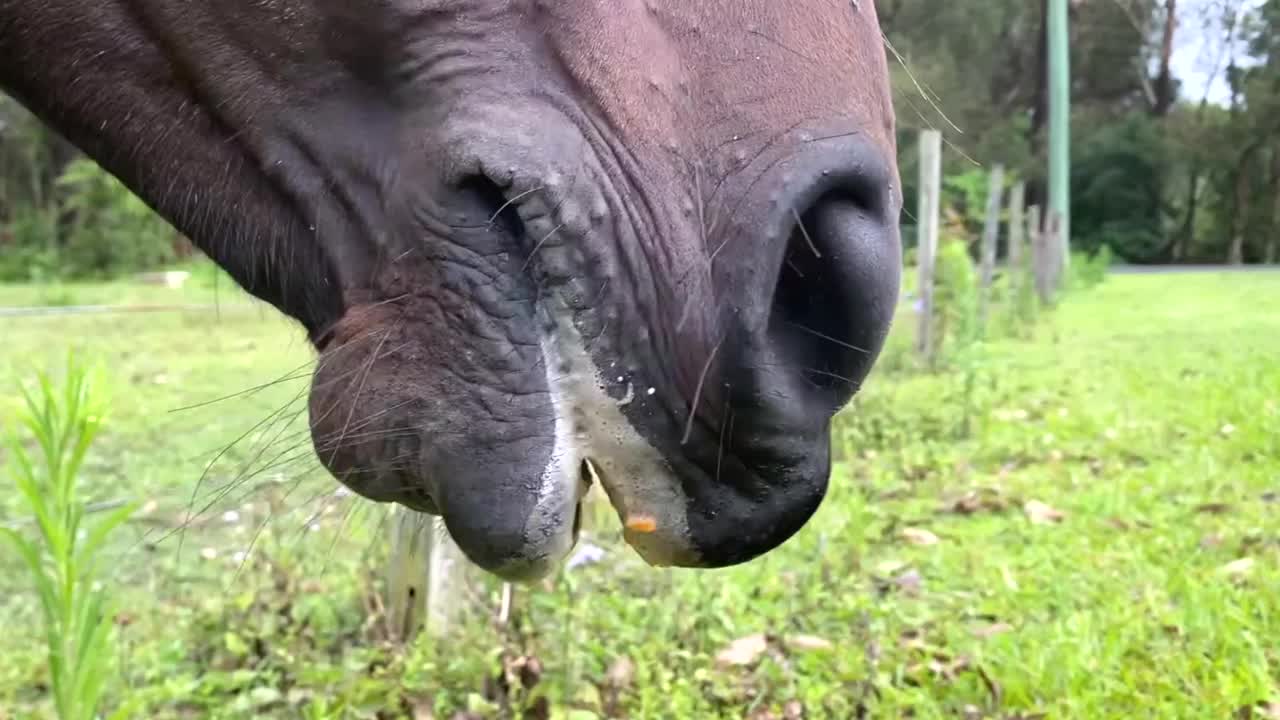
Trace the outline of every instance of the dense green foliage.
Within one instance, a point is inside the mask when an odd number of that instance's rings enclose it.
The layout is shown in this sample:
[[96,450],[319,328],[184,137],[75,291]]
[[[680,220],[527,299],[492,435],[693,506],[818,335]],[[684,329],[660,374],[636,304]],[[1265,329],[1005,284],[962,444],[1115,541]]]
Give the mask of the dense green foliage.
[[8,99],[0,95],[0,159],[12,164],[0,166],[0,281],[48,281],[103,278],[160,267],[177,259],[187,245],[174,230],[116,179],[102,170],[96,163],[67,149],[66,145]]
[[[1072,3],[1072,245],[1089,253],[1105,246],[1126,262],[1257,262],[1280,259],[1280,44],[1280,0],[1243,4],[1237,0],[1115,0],[1110,2]],[[919,129],[932,126],[943,130],[948,140],[943,167],[950,180],[1001,162],[1029,183],[1028,201],[1042,204],[1045,193],[1047,130],[1046,83],[1043,62],[1044,2],[1002,0],[980,3],[939,3],[928,0],[884,0],[877,4],[887,35],[902,63],[895,63],[895,99],[900,125],[900,158],[907,211],[914,211],[917,183],[916,140]],[[1233,97],[1223,105],[1186,92],[1165,59],[1177,48],[1200,41],[1223,50],[1217,77],[1229,80]],[[946,182],[948,202],[981,220],[965,192],[979,184]],[[1174,33],[1164,34],[1173,19]]]

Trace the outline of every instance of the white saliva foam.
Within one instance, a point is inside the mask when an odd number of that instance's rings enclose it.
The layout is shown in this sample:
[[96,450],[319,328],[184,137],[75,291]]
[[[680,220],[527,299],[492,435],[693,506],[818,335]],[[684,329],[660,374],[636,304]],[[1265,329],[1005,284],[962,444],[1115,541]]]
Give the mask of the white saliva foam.
[[[694,559],[686,509],[687,500],[663,456],[636,431],[621,410],[638,398],[631,388],[621,401],[609,396],[605,379],[588,355],[582,336],[568,318],[557,318],[555,332],[543,337],[541,344],[555,419],[555,446],[542,480],[542,493],[530,525],[530,534],[539,534],[563,526],[564,513],[569,513],[569,523],[581,493],[580,474],[583,461],[587,459],[624,523],[637,516],[652,520],[649,530],[624,532],[627,540],[648,563],[659,566],[691,563]],[[566,532],[565,542],[572,542]]]

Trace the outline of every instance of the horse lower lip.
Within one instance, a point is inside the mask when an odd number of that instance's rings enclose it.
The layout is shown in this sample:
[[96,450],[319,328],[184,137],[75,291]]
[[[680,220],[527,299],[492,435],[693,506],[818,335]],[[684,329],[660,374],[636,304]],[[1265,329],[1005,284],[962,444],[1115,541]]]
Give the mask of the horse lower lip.
[[677,538],[669,536],[671,527],[663,527],[659,520],[662,516],[660,507],[651,507],[646,498],[627,491],[623,484],[614,483],[602,467],[588,458],[582,463],[591,480],[599,484],[618,516],[622,526],[624,540],[649,564],[660,567],[681,563],[677,562],[685,551],[679,549],[681,545]]

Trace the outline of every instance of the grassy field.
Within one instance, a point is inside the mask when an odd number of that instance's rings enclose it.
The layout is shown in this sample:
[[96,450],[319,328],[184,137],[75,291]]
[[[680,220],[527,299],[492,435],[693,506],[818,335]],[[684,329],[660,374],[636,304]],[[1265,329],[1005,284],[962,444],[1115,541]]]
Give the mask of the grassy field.
[[[1280,655],[1280,275],[1115,276],[1042,317],[1034,339],[992,341],[958,367],[932,374],[908,371],[906,334],[896,335],[882,368],[838,424],[840,454],[830,497],[812,523],[784,548],[748,566],[713,572],[662,571],[645,568],[605,522],[588,531],[605,558],[518,593],[515,612],[505,624],[477,612],[454,640],[393,651],[378,618],[386,511],[345,497],[317,468],[302,430],[308,350],[297,329],[221,287],[222,313],[0,319],[0,412],[12,408],[12,388],[35,368],[59,366],[69,346],[102,363],[113,411],[85,472],[91,503],[135,498],[147,504],[113,544],[111,582],[121,601],[119,672],[111,681],[111,699],[134,698],[139,718],[881,718],[1211,718],[1280,716]],[[46,674],[33,601],[12,557],[0,559],[0,718],[43,717]],[[128,296],[162,302],[165,291],[114,287],[58,289],[61,305]],[[0,522],[23,523],[15,492],[0,493]],[[0,303],[35,302],[48,290],[0,288]],[[492,609],[498,586],[488,583],[473,605]],[[182,292],[184,302],[205,302],[208,284]]]

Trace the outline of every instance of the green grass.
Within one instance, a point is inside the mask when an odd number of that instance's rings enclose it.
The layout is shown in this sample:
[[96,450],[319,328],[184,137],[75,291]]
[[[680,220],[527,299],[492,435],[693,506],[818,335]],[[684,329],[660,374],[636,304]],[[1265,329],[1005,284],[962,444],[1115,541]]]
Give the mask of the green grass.
[[[783,548],[748,566],[709,572],[649,570],[603,525],[590,538],[609,551],[608,561],[562,574],[538,589],[520,592],[512,621],[503,627],[478,614],[458,639],[395,653],[382,643],[376,619],[385,511],[339,496],[308,454],[298,402],[310,353],[295,327],[260,309],[195,314],[4,320],[0,381],[6,389],[38,367],[58,367],[69,344],[94,352],[115,379],[111,413],[81,481],[95,502],[128,499],[148,503],[110,554],[120,607],[121,675],[108,681],[108,706],[126,695],[143,703],[138,718],[281,718],[451,716],[500,717],[498,707],[551,706],[551,717],[785,717],[800,704],[810,718],[887,717],[1224,718],[1255,702],[1280,701],[1280,275],[1115,276],[1043,316],[1034,340],[992,342],[979,354],[971,387],[961,373],[920,374],[904,371],[912,321],[905,308],[884,365],[838,424],[838,461],[829,498],[811,524]],[[35,606],[10,557],[0,560],[0,718],[47,711],[47,675],[33,639]],[[744,667],[718,665],[716,653],[756,632],[769,634],[763,649],[740,646]],[[1031,522],[1031,500],[1062,514],[1043,523]],[[0,494],[0,515],[19,523],[19,503]],[[31,288],[0,289],[1,305],[31,297]],[[285,377],[255,393],[184,409]],[[492,608],[497,585],[488,582],[477,604]],[[201,512],[184,534],[174,531],[191,509]]]

